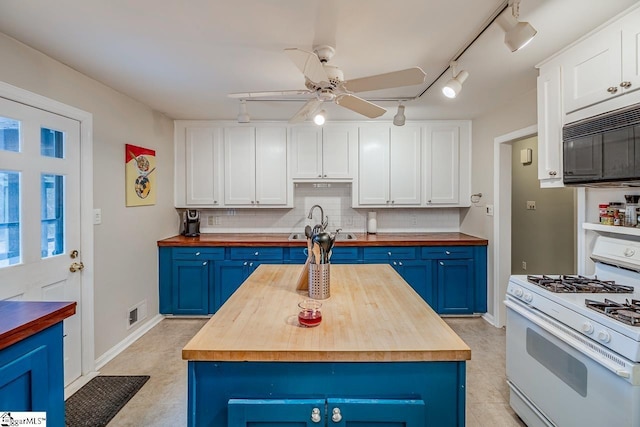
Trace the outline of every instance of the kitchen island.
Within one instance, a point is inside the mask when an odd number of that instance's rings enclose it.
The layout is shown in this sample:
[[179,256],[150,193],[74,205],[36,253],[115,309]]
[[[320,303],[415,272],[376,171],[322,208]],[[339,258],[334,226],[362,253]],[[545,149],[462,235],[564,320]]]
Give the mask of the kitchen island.
[[182,356],[188,363],[188,426],[248,426],[327,425],[346,426],[384,421],[386,426],[463,426],[465,422],[465,362],[471,358],[471,350],[399,275],[390,265],[331,265],[331,297],[322,301],[322,323],[314,328],[302,328],[297,323],[297,303],[306,297],[306,291],[296,290],[296,281],[302,267],[297,265],[261,265],[228,300],[183,349]]

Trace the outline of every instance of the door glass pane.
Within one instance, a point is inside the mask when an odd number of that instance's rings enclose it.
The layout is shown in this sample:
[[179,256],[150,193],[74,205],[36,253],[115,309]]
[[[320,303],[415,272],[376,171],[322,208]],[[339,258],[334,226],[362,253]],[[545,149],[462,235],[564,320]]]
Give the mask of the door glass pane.
[[20,123],[19,121],[3,117],[0,116],[0,150],[19,152],[20,148],[19,139],[19,135]]
[[64,239],[64,176],[59,175],[41,174],[41,257],[45,258],[64,253],[65,244]]
[[0,268],[19,263],[21,262],[20,231],[20,214],[19,210],[20,206],[20,172],[0,171]]
[[64,135],[62,132],[50,129],[45,128],[41,128],[41,155],[43,156],[59,158],[64,158]]

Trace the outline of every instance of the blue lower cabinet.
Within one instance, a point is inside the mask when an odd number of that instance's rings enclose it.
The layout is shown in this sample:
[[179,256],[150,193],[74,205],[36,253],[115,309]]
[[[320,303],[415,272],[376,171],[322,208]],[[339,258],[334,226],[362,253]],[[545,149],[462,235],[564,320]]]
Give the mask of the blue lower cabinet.
[[419,260],[412,261],[400,261],[394,267],[401,276],[425,301],[430,306],[435,309],[436,303],[435,283],[430,279],[432,276],[432,263],[430,262]]
[[437,310],[439,314],[473,314],[475,310],[474,287],[474,259],[448,259],[437,261],[437,290],[438,294],[437,301]]
[[63,325],[62,321],[39,332],[0,351],[0,407],[2,412],[25,412],[29,411],[46,412],[47,425],[54,426],[64,426],[64,421],[63,352]]
[[171,313],[178,315],[204,315],[209,314],[210,261],[202,261],[195,261],[175,260],[173,265]]
[[249,427],[302,426],[306,427],[320,426],[353,427],[367,425],[385,426],[420,427],[424,426],[425,412],[425,406],[422,400],[329,398],[325,399],[230,399],[228,405],[228,427]]
[[215,263],[215,289],[213,303],[213,312],[216,312],[226,301],[240,286],[250,274],[249,262],[245,261],[232,261],[226,260]]

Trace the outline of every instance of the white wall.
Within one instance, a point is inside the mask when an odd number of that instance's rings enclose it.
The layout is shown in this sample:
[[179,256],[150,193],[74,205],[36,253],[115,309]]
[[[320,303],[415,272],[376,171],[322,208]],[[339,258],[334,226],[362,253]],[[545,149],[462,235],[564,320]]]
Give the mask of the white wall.
[[[95,297],[95,355],[97,359],[136,329],[126,330],[128,309],[143,300],[147,301],[147,321],[158,313],[158,295],[157,240],[176,234],[176,215],[173,206],[173,121],[144,105],[0,33],[0,80],[10,84],[80,109],[93,114],[93,136],[94,208],[102,208],[102,224],[94,226],[95,258],[94,275]],[[156,176],[158,187],[165,190],[158,192],[156,206],[125,208],[124,164],[126,143],[143,146],[156,150],[157,160]]]
[[537,111],[536,90],[533,89],[511,103],[492,111],[489,111],[473,120],[472,147],[472,186],[471,193],[483,193],[481,201],[461,213],[461,232],[489,239],[488,254],[488,313],[493,316],[495,312],[494,301],[494,285],[493,256],[494,244],[492,240],[494,229],[494,216],[487,216],[485,212],[486,205],[494,205],[494,186],[493,179],[495,138],[502,136],[527,127],[537,123]]

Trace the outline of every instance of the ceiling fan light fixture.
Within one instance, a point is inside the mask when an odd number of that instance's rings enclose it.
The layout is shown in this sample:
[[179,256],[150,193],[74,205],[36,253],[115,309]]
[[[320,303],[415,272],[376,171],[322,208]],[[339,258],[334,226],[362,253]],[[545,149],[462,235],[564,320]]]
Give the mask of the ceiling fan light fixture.
[[326,112],[324,109],[322,110],[316,114],[314,116],[313,120],[316,125],[320,126],[324,124],[326,120]]
[[397,112],[393,119],[393,124],[396,126],[402,126],[405,124],[406,118],[404,114],[405,107],[401,102],[398,106]]
[[521,49],[531,42],[534,37],[537,33],[537,31],[532,25],[527,22],[521,22],[518,20],[519,16],[519,8],[520,0],[513,0],[510,5],[496,20],[505,33],[504,43],[509,48],[511,52],[515,52]]
[[240,123],[249,123],[250,121],[250,117],[247,111],[246,102],[246,100],[241,100],[240,102],[240,106],[239,113],[237,117],[237,122]]
[[469,74],[465,69],[457,73],[457,64],[454,60],[450,63],[450,67],[452,70],[453,78],[448,81],[442,89],[444,95],[449,98],[455,98],[459,94],[462,89],[463,84],[469,76]]

